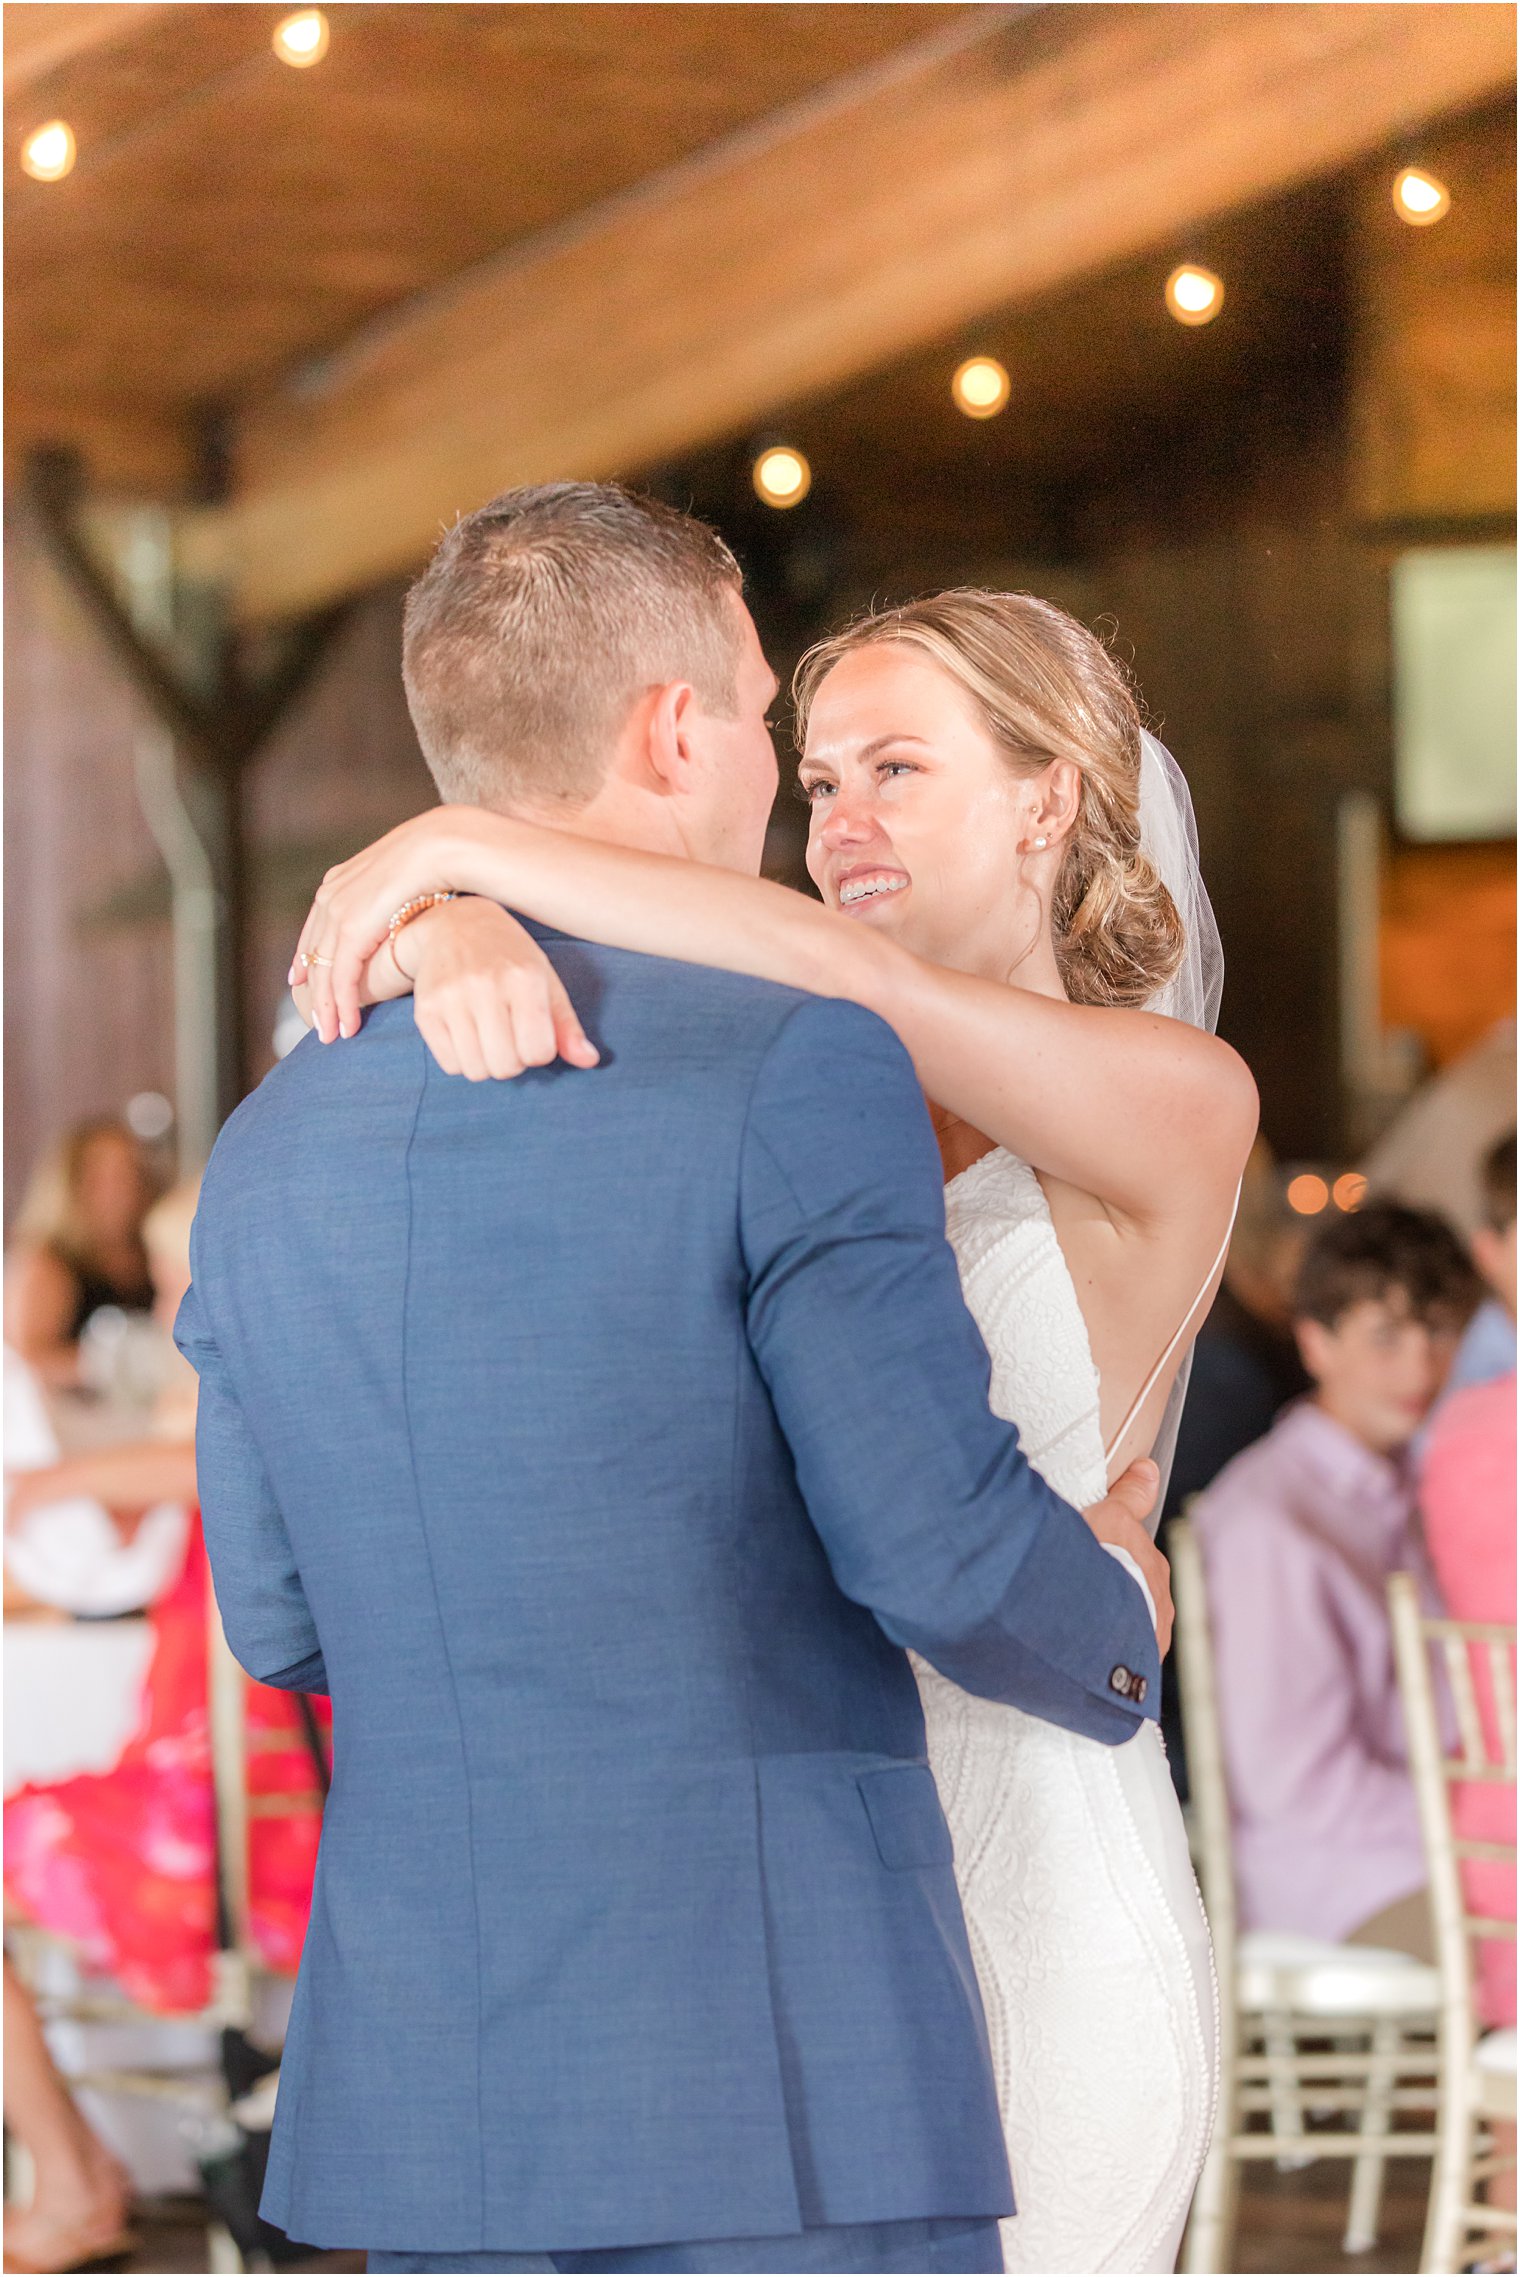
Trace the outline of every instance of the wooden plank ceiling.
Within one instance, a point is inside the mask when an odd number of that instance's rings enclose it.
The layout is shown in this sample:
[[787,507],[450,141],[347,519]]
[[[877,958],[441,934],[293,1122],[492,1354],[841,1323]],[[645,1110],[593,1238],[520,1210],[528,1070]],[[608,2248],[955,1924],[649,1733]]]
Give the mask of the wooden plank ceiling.
[[[11,103],[5,178],[9,252],[8,443],[74,442],[100,485],[184,492],[199,436],[228,443],[233,496],[200,525],[198,561],[236,586],[248,615],[280,617],[411,564],[449,514],[513,480],[637,470],[855,379],[961,325],[1168,242],[1190,251],[1197,226],[1343,165],[1427,120],[1489,99],[1514,80],[1514,12],[1492,5],[1262,4],[1179,6],[333,6],[331,52],[313,71],[287,70],[268,48],[278,8],[186,4],[118,10],[109,30],[94,7],[47,9],[76,22],[69,40],[29,41],[35,67]],[[21,137],[52,115],[74,125],[81,160],[63,185],[31,184],[16,162]],[[1158,375],[1184,348],[1169,325],[1156,336]]]
[[[802,96],[920,38],[952,12],[936,5],[330,5],[330,52],[310,71],[282,66],[269,43],[284,9],[257,4],[79,8],[28,3],[3,9],[10,83],[4,169],[9,443],[79,438],[108,478],[167,471],[182,451],[186,416],[240,403],[388,309]],[[74,127],[80,159],[65,183],[37,184],[20,169],[19,146],[33,127],[57,116]]]
[[63,66],[88,54],[99,54],[143,29],[151,18],[168,14],[168,6],[141,6],[133,0],[48,0],[46,5],[11,6],[4,14],[3,86],[6,103],[23,98]]

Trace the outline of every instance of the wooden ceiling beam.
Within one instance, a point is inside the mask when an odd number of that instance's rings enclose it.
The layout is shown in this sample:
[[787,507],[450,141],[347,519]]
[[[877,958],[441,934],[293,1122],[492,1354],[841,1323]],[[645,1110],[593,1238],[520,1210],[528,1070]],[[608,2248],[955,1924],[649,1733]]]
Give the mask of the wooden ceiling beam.
[[1516,27],[1507,7],[1260,0],[1260,5],[1097,6],[993,25],[958,52],[878,75],[859,100],[805,108],[785,129],[683,170],[422,305],[295,390],[252,409],[241,433],[238,493],[213,537],[249,616],[283,616],[412,566],[451,517],[515,482],[632,471],[755,422],[988,312],[1152,247],[1179,244],[1198,222],[1349,162],[1421,122],[1491,96],[1514,79]]
[[173,500],[190,495],[198,472],[194,430],[187,417],[153,406],[81,407],[60,402],[39,385],[23,386],[13,381],[6,391],[4,410],[5,473],[18,479],[35,449],[67,448],[76,451],[87,470],[91,489],[105,495]]
[[3,92],[7,104],[20,99],[61,67],[118,44],[170,12],[171,0],[160,5],[138,4],[138,0],[29,0],[24,5],[12,2],[3,8]]

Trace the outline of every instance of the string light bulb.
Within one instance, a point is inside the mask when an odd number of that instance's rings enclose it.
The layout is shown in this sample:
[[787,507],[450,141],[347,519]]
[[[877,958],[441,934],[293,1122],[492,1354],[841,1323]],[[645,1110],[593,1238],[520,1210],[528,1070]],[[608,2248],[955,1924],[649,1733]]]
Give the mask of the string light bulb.
[[1360,1172],[1347,1172],[1336,1178],[1332,1190],[1332,1197],[1337,1208],[1346,1213],[1351,1213],[1360,1208],[1368,1187],[1368,1178]]
[[307,68],[321,61],[328,50],[330,35],[327,19],[321,11],[313,8],[301,10],[284,18],[276,27],[272,36],[273,49],[281,61],[294,68]]
[[1290,1208],[1298,1215],[1307,1216],[1317,1215],[1325,1210],[1330,1200],[1330,1188],[1322,1177],[1313,1173],[1303,1173],[1293,1178],[1287,1186],[1286,1197]]
[[1224,286],[1217,274],[1196,264],[1187,263],[1175,268],[1167,280],[1165,291],[1166,305],[1175,320],[1186,326],[1197,327],[1210,323],[1219,313],[1224,303]]
[[1401,219],[1415,227],[1428,226],[1441,220],[1450,209],[1450,193],[1444,184],[1423,169],[1408,166],[1397,175],[1392,190],[1394,206]]
[[1011,390],[1009,374],[999,361],[989,356],[977,355],[963,361],[954,374],[951,385],[952,397],[957,406],[966,416],[976,419],[987,419],[999,414],[1009,401]]
[[77,154],[76,139],[70,127],[63,120],[54,120],[34,130],[23,142],[20,161],[27,174],[39,181],[52,182],[63,179],[73,168]]
[[756,494],[766,505],[779,509],[793,508],[806,497],[811,487],[812,475],[808,461],[799,449],[785,445],[775,445],[762,450],[753,463],[752,480]]

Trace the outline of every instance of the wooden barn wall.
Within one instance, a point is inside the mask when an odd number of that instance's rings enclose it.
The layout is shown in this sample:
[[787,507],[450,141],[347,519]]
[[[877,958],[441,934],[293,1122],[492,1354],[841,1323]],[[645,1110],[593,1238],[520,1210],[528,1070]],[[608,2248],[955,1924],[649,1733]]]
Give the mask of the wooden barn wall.
[[167,927],[100,928],[92,912],[157,862],[155,847],[138,810],[133,779],[135,741],[145,714],[48,563],[24,514],[8,513],[5,526],[5,753],[4,955],[5,1214],[8,1223],[37,1152],[68,1123],[88,1115],[119,1112],[134,1093],[150,1089],[172,1093],[172,1020],[168,1010],[170,963]]
[[[249,787],[249,822],[256,886],[255,915],[247,978],[250,1036],[256,1049],[266,1044],[285,991],[285,978],[298,930],[322,871],[437,798],[411,728],[400,674],[402,585],[393,585],[358,602],[326,668],[263,751]],[[269,1065],[267,1050],[255,1074]]]
[[[147,718],[131,686],[103,647],[45,553],[24,508],[6,519],[5,1020],[5,1216],[8,1225],[37,1151],[68,1123],[85,1115],[120,1111],[136,1092],[174,1092],[167,881],[134,793],[134,741]],[[393,588],[359,602],[322,674],[267,747],[249,786],[255,917],[247,974],[249,1029],[259,1074],[273,1061],[269,1043],[299,918],[320,869],[427,802],[432,791],[408,721],[399,673],[400,593]],[[113,901],[128,908],[115,922],[100,915]]]
[[1249,1061],[1261,1090],[1263,1130],[1281,1158],[1335,1155],[1346,1140],[1341,1125],[1337,951],[1337,807],[1346,791],[1369,790],[1388,806],[1392,763],[1384,715],[1384,587],[1378,568],[1348,530],[1341,511],[1342,457],[1338,407],[1310,394],[1291,421],[1270,405],[1232,430],[1227,459],[1208,451],[1153,466],[1146,481],[1114,485],[1091,499],[1086,517],[1094,586],[1119,626],[1157,730],[1184,762],[1195,799],[1204,867],[1224,943],[1226,980],[1221,1029]]

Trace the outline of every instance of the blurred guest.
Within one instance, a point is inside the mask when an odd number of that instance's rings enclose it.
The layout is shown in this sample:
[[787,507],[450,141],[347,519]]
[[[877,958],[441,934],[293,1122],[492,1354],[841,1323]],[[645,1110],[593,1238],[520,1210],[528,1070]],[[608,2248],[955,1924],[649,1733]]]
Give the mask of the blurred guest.
[[1482,1167],[1483,1220],[1471,1238],[1474,1262],[1509,1321],[1513,1338],[1517,1307],[1517,1242],[1516,1219],[1517,1135],[1513,1127],[1488,1153]]
[[[5,1804],[5,1890],[12,1907],[74,1945],[89,1966],[113,1977],[144,2007],[171,2012],[199,2009],[210,1996],[217,1927],[215,1818],[207,1708],[208,1580],[198,1521],[170,1586],[149,1610],[156,1638],[137,1731],[112,1770],[24,1786]],[[248,1774],[256,1789],[303,1798],[291,1815],[257,1819],[251,1834],[250,1926],[268,1965],[292,1973],[297,1965],[309,1907],[325,1771],[319,1727],[331,1714],[325,1700],[307,1716],[294,1696],[255,1685],[247,1691],[247,1723],[260,1740]],[[195,1376],[188,1366],[159,1402],[159,1437],[64,1460],[47,1471],[23,1473],[15,1486],[35,1503],[64,1495],[93,1497],[129,1532],[155,1504],[195,1501]],[[162,1311],[171,1318],[189,1282],[189,1236],[197,1189],[183,1185],[157,1205],[145,1228]]]
[[8,1611],[18,1596],[84,1615],[112,1615],[140,1609],[162,1593],[184,1564],[188,1526],[185,1509],[196,1500],[193,1452],[196,1379],[172,1345],[172,1322],[188,1283],[188,1240],[199,1188],[189,1181],[156,1203],[141,1227],[156,1319],[164,1335],[160,1388],[145,1437],[60,1459],[56,1437],[32,1373],[10,1349],[5,1354],[5,1560]]
[[1447,1394],[1514,1374],[1517,1362],[1516,1325],[1516,1227],[1515,1222],[1516,1134],[1513,1128],[1490,1150],[1481,1167],[1479,1183],[1484,1216],[1470,1238],[1473,1258],[1491,1293],[1470,1323],[1454,1363]]
[[1474,1047],[1422,1086],[1375,1145],[1365,1163],[1372,1198],[1389,1198],[1444,1214],[1469,1238],[1483,1222],[1481,1167],[1490,1149],[1515,1123],[1517,1066],[1514,1018],[1496,1024]]
[[1382,1202],[1320,1224],[1303,1259],[1292,1311],[1299,1350],[1313,1388],[1258,1444],[1235,1459],[1194,1506],[1217,1642],[1225,1752],[1235,1818],[1235,1867],[1245,1925],[1430,1953],[1422,1837],[1405,1752],[1384,1586],[1393,1570],[1413,1570],[1429,1583],[1405,1453],[1439,1392],[1478,1292],[1477,1275],[1450,1227],[1433,1215]]
[[[1511,1624],[1516,1606],[1516,1376],[1513,1366],[1505,1376],[1461,1389],[1444,1401],[1431,1426],[1422,1474],[1422,1504],[1429,1551],[1447,1609],[1459,1620]],[[1474,1237],[1474,1257],[1513,1321],[1516,1299],[1516,1141],[1513,1132],[1493,1150],[1483,1168],[1487,1223]],[[1454,1820],[1460,1837],[1513,1845],[1517,1833],[1514,1788],[1468,1785],[1454,1792]],[[1484,1939],[1479,1948],[1477,1994],[1480,2016],[1490,2027],[1513,2026],[1516,2020],[1516,1949],[1512,1938]],[[1462,1872],[1471,1909],[1489,1918],[1516,1919],[1516,1878],[1513,1864],[1468,1860]],[[1489,1749],[1497,1749],[1499,1725],[1486,1652],[1474,1651],[1474,1679]]]
[[28,2152],[34,2179],[32,2197],[23,2207],[6,2206],[4,2269],[61,2272],[89,2265],[131,2249],[124,2225],[131,2194],[130,2176],[82,2119],[52,2061],[35,2008],[7,1960],[4,1965],[4,2117],[6,2132]]
[[43,1160],[33,1175],[17,1217],[6,1274],[5,1337],[49,1387],[74,1388],[80,1381],[80,1339],[89,1320],[104,1306],[130,1313],[149,1311],[154,1298],[141,1228],[153,1196],[145,1158],[131,1130],[113,1119],[100,1119],[76,1125]]

